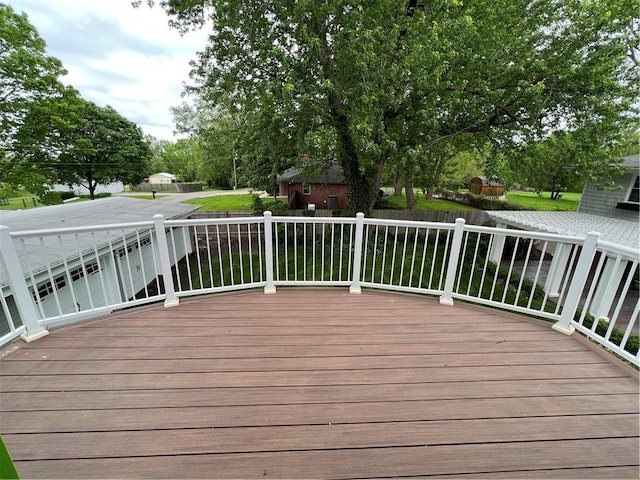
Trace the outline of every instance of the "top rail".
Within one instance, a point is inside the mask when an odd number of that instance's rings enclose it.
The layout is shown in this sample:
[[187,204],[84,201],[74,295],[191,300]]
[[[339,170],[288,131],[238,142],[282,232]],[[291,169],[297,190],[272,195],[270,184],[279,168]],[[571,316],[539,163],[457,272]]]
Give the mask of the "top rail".
[[98,231],[130,230],[142,228],[150,228],[154,226],[154,221],[142,221],[140,222],[134,222],[115,224],[107,224],[90,226],[74,227],[66,227],[51,229],[32,230],[22,231],[16,231],[10,232],[11,237],[16,238],[29,238],[82,233],[92,233]]

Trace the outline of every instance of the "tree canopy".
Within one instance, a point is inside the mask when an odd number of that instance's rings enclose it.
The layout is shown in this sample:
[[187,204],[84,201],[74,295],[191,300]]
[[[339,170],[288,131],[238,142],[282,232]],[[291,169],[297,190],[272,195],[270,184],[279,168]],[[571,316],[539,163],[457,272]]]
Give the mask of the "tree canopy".
[[58,95],[63,88],[57,77],[66,73],[61,63],[58,59],[46,55],[46,44],[37,31],[29,22],[26,14],[18,14],[8,5],[0,3],[0,143],[5,149],[11,147],[11,137],[22,123],[31,105],[38,101]]
[[0,184],[19,185],[34,193],[42,194],[48,183],[76,183],[84,185],[89,191],[92,199],[98,184],[106,184],[116,180],[138,182],[148,173],[147,164],[151,152],[139,128],[110,107],[102,107],[81,98],[75,89],[63,86],[59,79],[65,72],[60,61],[46,54],[46,44],[24,14],[18,14],[10,7],[0,2]]
[[[576,130],[589,125],[622,123],[629,120],[636,93],[637,73],[629,56],[637,42],[635,2],[628,0],[465,0],[443,0],[432,2],[381,0],[374,2],[334,0],[314,0],[245,2],[240,0],[164,0],[160,2],[179,30],[204,26],[211,29],[208,43],[194,63],[192,90],[212,104],[225,102],[250,112],[270,112],[258,123],[262,130],[254,133],[268,142],[278,130],[278,138],[292,139],[298,152],[321,158],[326,151],[342,165],[350,190],[352,209],[368,212],[375,202],[384,165],[417,165],[414,160],[443,152],[439,145],[462,135],[483,135],[501,147],[542,138],[557,130]],[[278,157],[291,147],[274,142],[272,156]]]

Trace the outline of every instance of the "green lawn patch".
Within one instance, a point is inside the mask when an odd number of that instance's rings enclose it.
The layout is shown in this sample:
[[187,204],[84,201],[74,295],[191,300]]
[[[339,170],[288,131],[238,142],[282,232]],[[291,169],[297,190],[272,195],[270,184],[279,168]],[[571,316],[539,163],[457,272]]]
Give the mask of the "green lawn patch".
[[1,437],[0,438],[0,479],[19,479],[19,476],[16,470],[11,458],[5,445]]
[[18,197],[6,199],[0,199],[0,210],[13,210],[22,209],[33,208],[37,206],[41,206],[41,204],[37,198],[37,197],[29,195],[29,196]]
[[230,194],[228,195],[218,195],[188,200],[182,203],[192,204],[201,206],[201,211],[223,211],[252,210],[253,204],[252,194]]
[[581,193],[563,192],[560,200],[554,200],[550,198],[550,192],[543,192],[540,194],[533,192],[515,191],[506,193],[507,202],[522,206],[528,210],[543,211],[576,211],[578,207],[581,197]]
[[[416,210],[443,211],[460,211],[479,210],[473,207],[452,201],[443,199],[439,199],[433,198],[428,200],[422,195],[416,195]],[[393,209],[407,209],[406,195],[402,196],[391,196],[380,199],[377,204],[376,208]]]

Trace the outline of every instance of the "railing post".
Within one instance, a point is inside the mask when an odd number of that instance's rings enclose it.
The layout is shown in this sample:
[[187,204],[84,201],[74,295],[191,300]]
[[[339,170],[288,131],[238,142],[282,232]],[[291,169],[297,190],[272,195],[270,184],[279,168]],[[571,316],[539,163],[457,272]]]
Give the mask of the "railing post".
[[273,265],[274,261],[273,250],[273,235],[272,212],[268,211],[264,211],[264,228],[265,250],[266,283],[264,290],[265,294],[276,294],[276,289],[274,281],[274,269]]
[[0,226],[0,255],[7,273],[16,305],[26,331],[20,336],[24,341],[30,342],[47,335],[49,333],[39,322],[37,313],[26,283],[23,270],[20,265],[13,241],[10,235],[9,228],[5,226]]
[[452,296],[454,283],[457,271],[457,267],[461,249],[465,224],[465,220],[462,218],[458,218],[455,222],[454,232],[452,242],[450,249],[449,258],[446,274],[444,290],[443,294],[439,300],[441,304],[452,306],[453,302]]
[[350,288],[350,293],[357,294],[361,293],[360,279],[361,273],[363,239],[364,225],[364,213],[357,213],[356,218],[356,227],[354,243],[353,270],[352,268],[352,282]]
[[172,275],[171,266],[163,216],[160,213],[153,216],[161,269],[165,294],[165,299],[164,304],[165,308],[173,307],[179,305],[179,300],[176,295]]
[[[576,330],[571,324],[577,310],[581,296],[588,278],[589,272],[595,256],[598,240],[600,236],[600,232],[589,232],[586,236],[566,297],[560,319],[551,327],[554,329],[568,335],[572,334]],[[597,279],[592,280],[597,282]]]

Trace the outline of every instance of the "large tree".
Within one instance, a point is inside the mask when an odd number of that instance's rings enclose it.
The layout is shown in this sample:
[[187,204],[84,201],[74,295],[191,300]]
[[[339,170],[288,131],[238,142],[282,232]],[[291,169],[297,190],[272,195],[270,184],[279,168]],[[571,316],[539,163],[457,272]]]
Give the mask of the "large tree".
[[31,105],[35,102],[58,95],[63,87],[57,79],[66,72],[58,59],[46,55],[46,44],[37,31],[29,22],[26,14],[18,14],[8,5],[0,2],[0,145],[7,149],[11,145],[10,137],[21,124]]
[[30,147],[33,137],[28,139],[18,133],[24,126],[30,112],[36,109],[42,112],[51,106],[51,103],[65,96],[65,91],[58,78],[65,73],[61,61],[46,54],[46,44],[24,14],[18,14],[8,5],[0,2],[0,183],[17,184],[25,185],[33,189],[40,189],[47,178],[41,170],[18,160],[16,153]]
[[[172,17],[172,24],[183,29],[207,24],[211,30],[208,44],[198,57],[193,73],[199,93],[211,101],[224,98],[251,110],[268,110],[284,121],[282,135],[288,135],[310,154],[319,135],[331,146],[346,175],[353,210],[369,211],[376,199],[384,164],[410,161],[417,151],[427,155],[433,145],[463,133],[488,135],[498,144],[545,136],[557,129],[571,130],[624,116],[633,104],[637,72],[630,68],[629,48],[635,44],[633,24],[637,12],[634,0],[605,0],[594,2],[583,0],[445,0],[430,2],[383,0],[372,2],[335,0],[259,1],[225,0],[165,0],[160,2]],[[274,136],[267,127],[264,137]]]
[[84,186],[89,190],[90,198],[93,199],[98,185],[119,181],[127,183],[139,183],[149,172],[149,161],[151,157],[151,150],[140,129],[137,125],[123,117],[111,106],[103,107],[79,98],[74,123],[61,134],[61,149],[53,164],[59,183],[76,183]]

